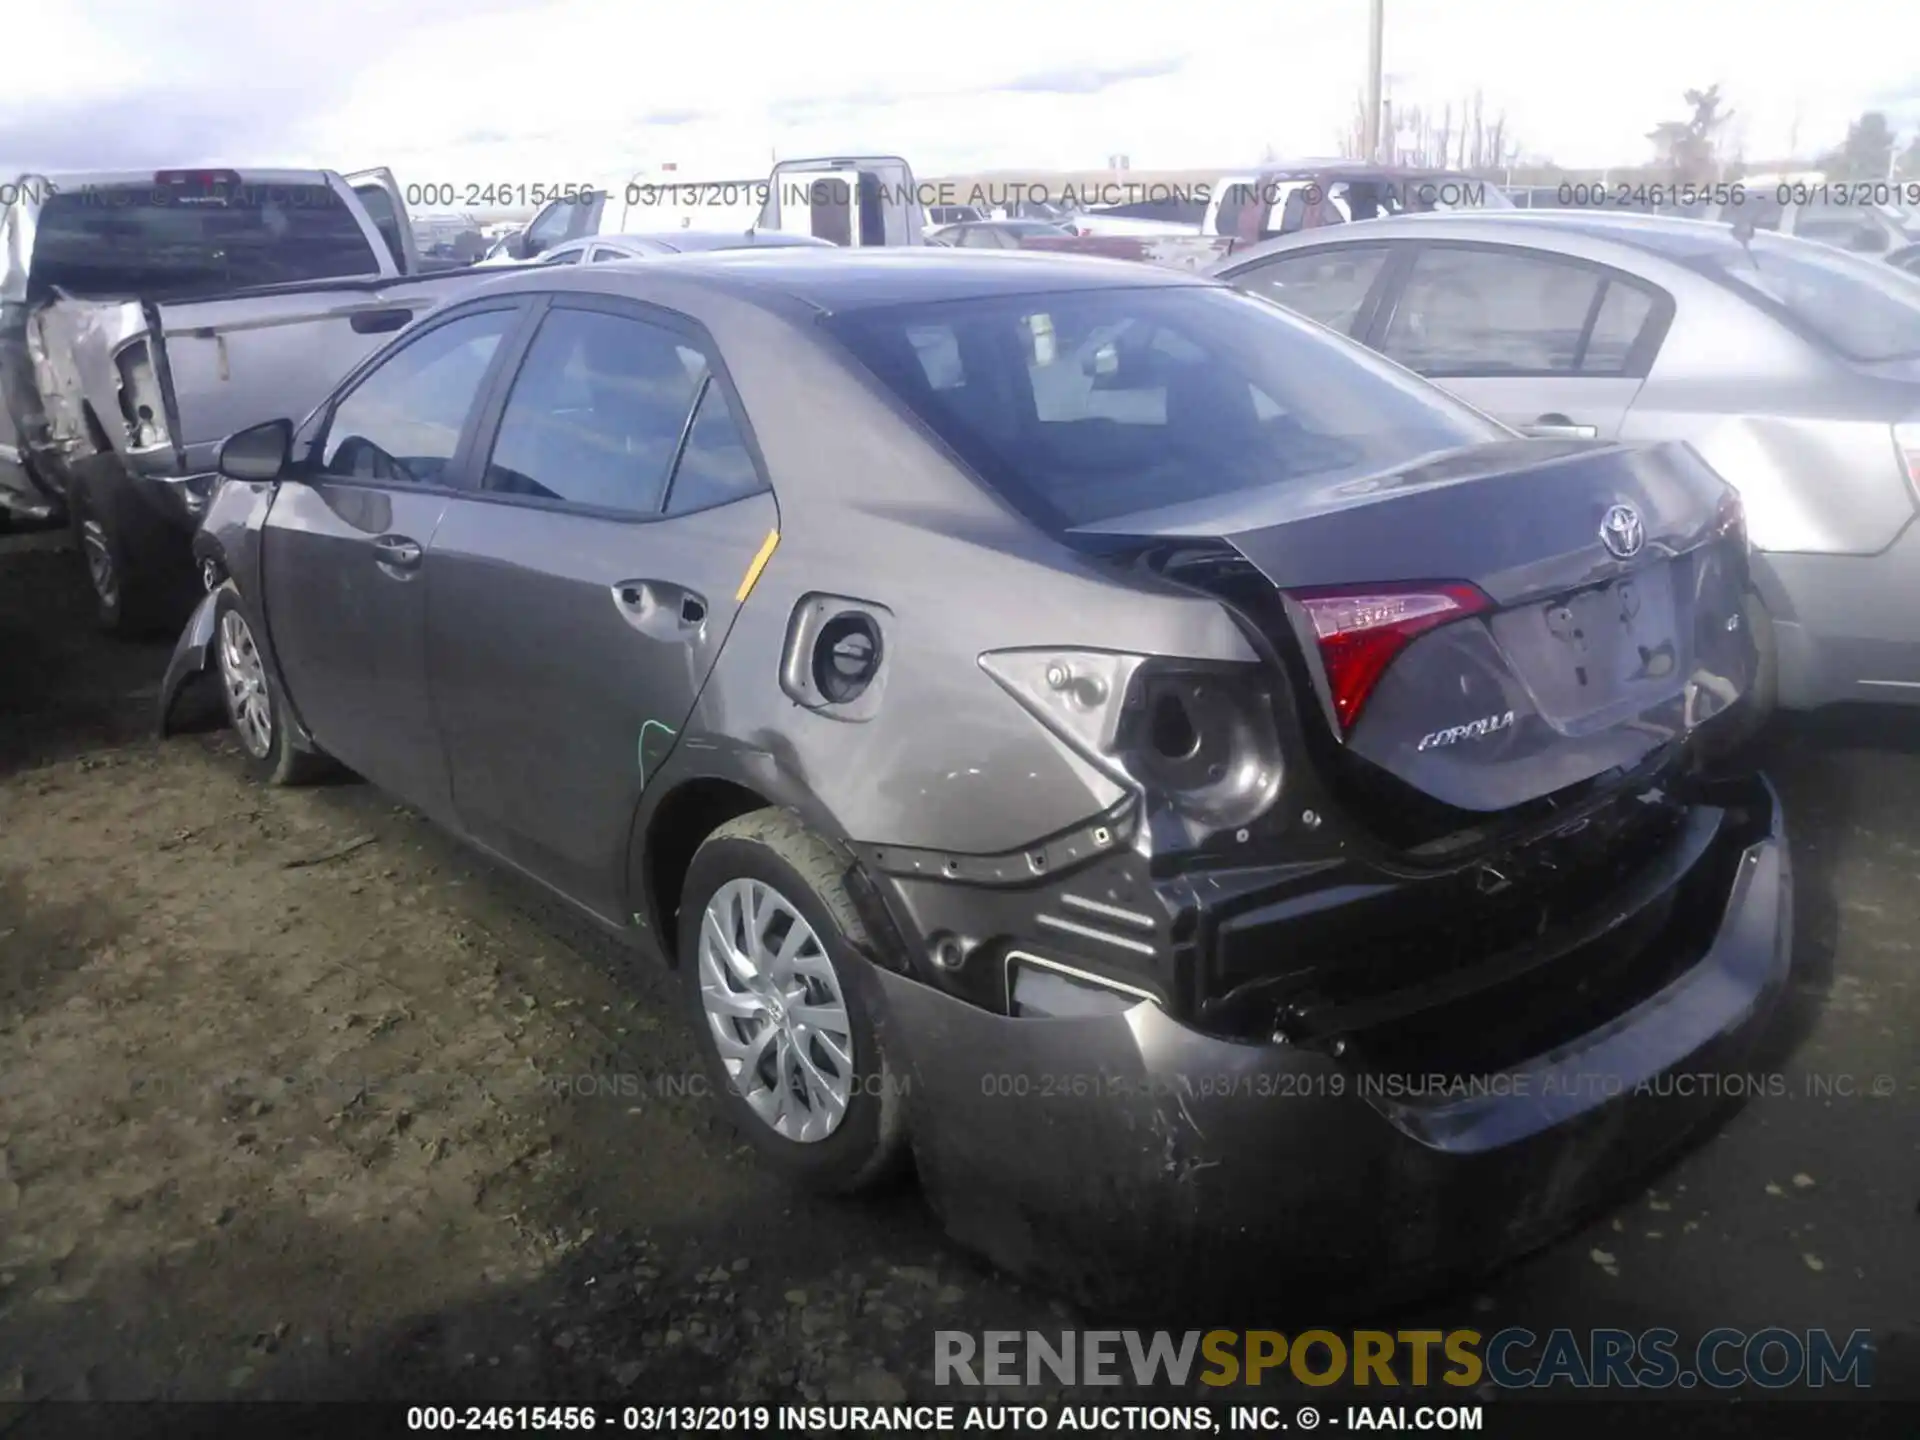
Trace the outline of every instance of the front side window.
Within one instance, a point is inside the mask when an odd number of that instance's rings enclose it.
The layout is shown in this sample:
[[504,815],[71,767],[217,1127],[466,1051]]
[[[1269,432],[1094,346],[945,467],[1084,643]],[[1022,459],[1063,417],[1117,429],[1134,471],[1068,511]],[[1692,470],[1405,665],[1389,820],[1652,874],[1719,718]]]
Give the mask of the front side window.
[[541,257],[541,263],[555,265],[575,264],[580,262],[584,253],[583,248],[573,247],[551,252]]
[[486,473],[488,490],[633,515],[657,514],[677,449],[706,369],[704,356],[671,330],[626,316],[564,308],[549,313],[525,358],[510,393]]
[[1344,246],[1309,254],[1284,257],[1250,267],[1232,278],[1234,286],[1271,300],[1332,329],[1349,333],[1387,256],[1385,246]]
[[1384,354],[1428,377],[1574,374],[1580,369],[1582,340],[1603,276],[1595,270],[1548,257],[1504,249],[1467,249],[1435,247],[1420,251],[1396,302],[1382,345]]
[[826,321],[827,328],[989,486],[1043,527],[1053,530],[1098,525],[1156,510],[1204,510],[1210,501],[1272,486],[1334,486],[1405,466],[1426,455],[1511,436],[1501,426],[1366,351],[1271,305],[1218,286],[1157,286],[973,299],[845,312]]
[[320,472],[329,476],[387,483],[436,484],[452,459],[501,339],[518,316],[514,310],[492,310],[451,320],[410,341],[368,373],[336,407],[327,428],[320,459]]

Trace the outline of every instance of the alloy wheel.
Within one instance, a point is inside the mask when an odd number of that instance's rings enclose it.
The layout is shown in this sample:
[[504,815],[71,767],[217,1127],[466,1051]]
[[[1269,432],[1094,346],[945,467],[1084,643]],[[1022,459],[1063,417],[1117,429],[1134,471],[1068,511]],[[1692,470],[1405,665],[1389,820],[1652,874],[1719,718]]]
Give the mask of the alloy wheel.
[[93,589],[101,602],[110,607],[117,604],[119,596],[119,579],[104,528],[98,520],[86,517],[81,524],[81,545]]
[[267,759],[273,745],[273,724],[264,666],[247,623],[238,610],[227,609],[220,619],[219,663],[230,716],[244,747],[257,759]]
[[730,1084],[759,1119],[784,1138],[801,1143],[821,1142],[838,1129],[850,1102],[855,1072],[852,1028],[840,980],[822,942],[795,906],[769,884],[753,879],[735,879],[719,887],[704,909],[697,960],[702,1004]]

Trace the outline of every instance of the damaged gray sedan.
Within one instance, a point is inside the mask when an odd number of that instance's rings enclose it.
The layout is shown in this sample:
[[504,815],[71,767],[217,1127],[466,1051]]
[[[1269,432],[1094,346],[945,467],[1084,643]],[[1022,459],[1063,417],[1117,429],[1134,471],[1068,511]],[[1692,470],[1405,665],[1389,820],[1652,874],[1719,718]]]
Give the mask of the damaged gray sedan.
[[275,784],[342,763],[679,968],[721,1104],[769,1162],[815,1187],[848,1192],[912,1162],[955,1237],[1089,1299],[1159,1294],[1252,1273],[1297,1285],[1435,1276],[1531,1245],[1676,1145],[1710,1112],[1710,1088],[1665,1079],[1740,1066],[1788,970],[1789,866],[1778,804],[1762,779],[1716,773],[1716,740],[1752,680],[1755,652],[1740,619],[1748,547],[1734,494],[1686,448],[1522,439],[1357,346],[1222,286],[1127,264],[1036,256],[770,251],[506,275],[413,327],[351,375],[316,413],[232,436],[198,552],[217,580],[176,649],[162,711],[200,670],[216,675],[251,763]]

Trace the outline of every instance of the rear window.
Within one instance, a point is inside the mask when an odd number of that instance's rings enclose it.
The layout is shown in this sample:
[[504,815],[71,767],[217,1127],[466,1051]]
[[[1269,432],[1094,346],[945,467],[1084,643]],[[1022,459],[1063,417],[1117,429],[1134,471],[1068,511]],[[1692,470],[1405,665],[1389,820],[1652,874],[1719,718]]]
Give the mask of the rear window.
[[1746,250],[1729,259],[1717,253],[1707,262],[1716,274],[1786,320],[1793,327],[1846,358],[1867,364],[1920,357],[1920,280],[1883,261],[1856,257],[1835,248],[1756,234]]
[[148,187],[91,187],[49,195],[39,216],[30,268],[30,287],[41,296],[56,287],[78,294],[137,294],[150,298],[177,298],[244,287],[378,273],[381,265],[354,212],[328,185],[247,186],[222,199],[161,194]]
[[1276,307],[1221,287],[1183,286],[996,297],[850,312],[826,321],[846,347],[985,480],[1043,528],[1068,529],[1268,486],[1338,483],[1405,465],[1425,455],[1509,436],[1501,427],[1412,375]]

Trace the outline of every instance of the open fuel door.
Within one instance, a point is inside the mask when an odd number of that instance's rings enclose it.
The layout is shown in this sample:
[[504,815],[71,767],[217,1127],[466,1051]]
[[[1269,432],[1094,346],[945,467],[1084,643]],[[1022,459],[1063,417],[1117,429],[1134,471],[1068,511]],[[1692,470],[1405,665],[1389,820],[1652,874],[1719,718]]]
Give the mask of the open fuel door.
[[910,165],[900,157],[835,157],[781,162],[774,167],[758,228],[812,236],[848,247],[916,245],[923,243],[921,210]]
[[348,174],[343,177],[352,188],[387,246],[398,272],[403,275],[418,274],[420,266],[417,244],[405,206],[403,194],[392,172],[384,167]]

